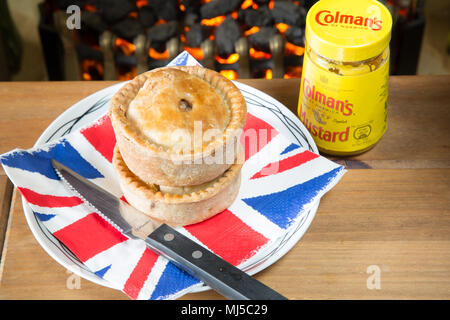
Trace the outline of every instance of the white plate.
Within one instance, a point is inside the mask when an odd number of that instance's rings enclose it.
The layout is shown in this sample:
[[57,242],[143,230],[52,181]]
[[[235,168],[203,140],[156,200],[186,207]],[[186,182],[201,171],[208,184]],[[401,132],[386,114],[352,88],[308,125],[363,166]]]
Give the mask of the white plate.
[[[318,153],[316,145],[310,134],[297,117],[292,112],[279,102],[261,91],[239,82],[235,82],[247,101],[248,110],[254,115],[267,122],[287,137],[291,137],[292,141],[313,152]],[[109,106],[109,102],[114,93],[125,83],[120,83],[97,92],[85,98],[72,106],[51,123],[36,142],[35,147],[59,138],[79,128],[86,126],[105,114]],[[60,264],[69,270],[85,279],[100,285],[121,290],[109,282],[101,278],[87,268],[61,243],[48,231],[36,217],[25,201],[22,200],[25,216],[30,229],[39,243],[50,256]],[[268,267],[287,253],[301,238],[309,227],[314,217],[320,201],[317,201],[312,207],[283,237],[267,248],[259,252],[239,267],[252,275]],[[203,291],[210,288],[206,285],[195,288],[193,292]]]

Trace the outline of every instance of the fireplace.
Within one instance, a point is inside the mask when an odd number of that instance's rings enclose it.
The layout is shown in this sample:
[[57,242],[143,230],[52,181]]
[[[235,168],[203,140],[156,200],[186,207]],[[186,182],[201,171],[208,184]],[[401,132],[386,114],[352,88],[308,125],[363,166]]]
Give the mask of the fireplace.
[[[41,6],[41,37],[46,55],[47,65],[59,66],[65,70],[53,73],[65,80],[128,80],[143,72],[165,65],[184,49],[192,55],[204,66],[217,71],[230,79],[247,78],[301,78],[304,47],[304,29],[306,14],[305,1],[259,0],[46,0]],[[66,25],[67,17],[66,8],[71,5],[77,5],[81,10],[81,29],[69,30]],[[53,32],[53,37],[47,37]]]

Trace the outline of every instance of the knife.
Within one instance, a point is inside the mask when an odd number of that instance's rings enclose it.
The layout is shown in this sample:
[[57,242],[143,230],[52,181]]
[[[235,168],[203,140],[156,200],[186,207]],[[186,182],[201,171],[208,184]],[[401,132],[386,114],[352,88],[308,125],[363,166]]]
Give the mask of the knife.
[[253,278],[207,249],[193,241],[166,224],[153,220],[148,216],[78,174],[57,161],[52,160],[52,165],[58,175],[72,192],[76,193],[85,203],[95,209],[99,215],[127,237],[131,239],[143,239],[148,247],[155,252],[163,256],[193,276],[197,278],[228,299],[243,300],[286,300],[285,297]]

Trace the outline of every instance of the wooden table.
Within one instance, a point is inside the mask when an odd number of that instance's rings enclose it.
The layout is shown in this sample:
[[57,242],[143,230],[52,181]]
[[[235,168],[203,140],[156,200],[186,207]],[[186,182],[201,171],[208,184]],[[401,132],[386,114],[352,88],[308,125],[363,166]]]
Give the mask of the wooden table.
[[[290,299],[450,299],[450,76],[417,76],[412,77],[391,77],[390,84],[388,131],[378,145],[369,152],[355,157],[333,159],[346,165],[349,170],[335,188],[324,196],[311,227],[294,248],[272,266],[254,276]],[[83,279],[77,279],[48,255],[35,240],[25,221],[20,196],[16,191],[11,198],[12,186],[0,168],[0,244],[4,242],[0,268],[0,299],[128,299],[122,292],[100,286]],[[67,82],[63,83],[27,82],[21,83],[0,83],[0,154],[17,147],[30,148],[42,132],[60,113],[84,97],[115,82]],[[299,79],[287,80],[241,80],[273,96],[294,111],[297,105]],[[221,299],[218,294],[211,291],[183,296],[188,299]]]

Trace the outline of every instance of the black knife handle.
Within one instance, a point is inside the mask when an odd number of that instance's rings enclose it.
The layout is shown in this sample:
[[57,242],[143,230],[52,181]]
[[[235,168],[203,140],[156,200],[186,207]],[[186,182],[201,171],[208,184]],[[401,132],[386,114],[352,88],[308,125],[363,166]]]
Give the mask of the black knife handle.
[[170,260],[195,277],[201,280],[213,289],[224,296],[229,299],[244,300],[286,300],[285,297],[258,281],[224,260],[207,249],[196,243],[167,225],[163,224],[151,233],[145,240],[149,247]]

